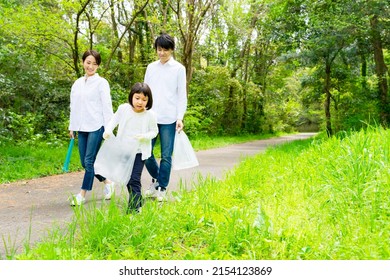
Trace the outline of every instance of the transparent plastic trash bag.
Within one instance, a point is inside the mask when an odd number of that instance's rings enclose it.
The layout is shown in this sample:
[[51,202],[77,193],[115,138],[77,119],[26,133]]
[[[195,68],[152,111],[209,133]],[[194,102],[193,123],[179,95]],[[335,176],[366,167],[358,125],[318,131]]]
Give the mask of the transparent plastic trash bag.
[[95,173],[100,175],[108,179],[117,183],[126,185],[130,179],[132,171],[137,150],[138,143],[137,140],[124,140],[114,136],[112,136],[104,141],[98,152],[94,165]]
[[182,131],[180,132],[176,132],[173,152],[172,157],[172,170],[178,170],[196,167],[199,165],[195,152],[186,134]]

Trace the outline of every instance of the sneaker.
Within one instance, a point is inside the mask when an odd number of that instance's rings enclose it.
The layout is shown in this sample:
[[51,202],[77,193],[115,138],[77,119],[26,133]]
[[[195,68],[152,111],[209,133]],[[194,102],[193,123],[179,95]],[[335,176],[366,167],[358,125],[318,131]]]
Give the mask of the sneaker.
[[75,205],[79,206],[81,205],[85,202],[85,198],[81,196],[80,192],[79,194],[76,194],[78,195],[72,197],[70,203],[71,206],[77,206]]
[[166,193],[167,193],[166,189],[164,188],[159,187],[157,190],[157,200],[160,202],[167,201]]
[[153,179],[152,182],[152,184],[148,187],[150,188],[145,191],[145,195],[146,197],[150,197],[154,196],[157,192],[157,188],[159,187],[159,184],[157,180]]
[[142,207],[138,207],[140,208],[132,209],[127,209],[127,210],[126,214],[132,216],[134,215],[132,214],[140,214],[142,211]]
[[104,192],[105,196],[106,201],[111,199],[111,197],[115,191],[114,182],[113,182],[109,184],[105,184]]

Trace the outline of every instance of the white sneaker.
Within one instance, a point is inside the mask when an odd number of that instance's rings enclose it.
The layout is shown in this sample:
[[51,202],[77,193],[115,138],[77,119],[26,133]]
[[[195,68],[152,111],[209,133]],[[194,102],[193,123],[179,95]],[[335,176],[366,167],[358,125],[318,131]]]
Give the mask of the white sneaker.
[[70,203],[71,206],[77,206],[75,205],[79,206],[83,204],[84,203],[86,199],[83,197],[82,197],[80,193],[78,194],[77,195],[72,197]]
[[157,190],[157,200],[160,202],[167,201],[167,197],[166,196],[167,192],[166,189],[162,189],[160,186]]
[[153,179],[152,182],[152,184],[148,187],[150,188],[145,191],[145,197],[150,197],[154,196],[157,192],[157,188],[159,187],[159,182],[158,184],[157,180]]
[[114,182],[113,182],[109,184],[105,184],[104,192],[105,196],[106,201],[111,199],[111,197],[115,191]]

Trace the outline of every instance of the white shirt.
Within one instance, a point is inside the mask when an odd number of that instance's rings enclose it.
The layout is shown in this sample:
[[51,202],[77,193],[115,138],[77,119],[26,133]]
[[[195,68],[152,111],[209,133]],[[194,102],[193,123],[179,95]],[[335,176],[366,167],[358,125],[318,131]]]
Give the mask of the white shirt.
[[138,149],[142,154],[142,160],[148,159],[151,155],[151,140],[157,136],[158,132],[158,128],[155,113],[150,110],[145,110],[144,112],[138,113],[134,112],[134,111],[129,103],[125,103],[120,105],[112,118],[108,124],[106,128],[106,133],[113,134],[113,131],[117,125],[118,126],[117,137],[125,141],[127,139],[130,144],[134,141],[136,135],[142,135],[143,139],[140,140]]
[[109,84],[106,79],[102,78],[97,73],[92,76],[87,78],[87,75],[76,80],[72,86],[70,97],[70,117],[69,130],[76,131],[90,132],[98,130],[103,126],[106,126],[113,115],[112,103]]
[[177,121],[178,119],[183,120],[187,107],[186,75],[186,71],[184,66],[171,57],[165,64],[161,64],[160,60],[150,63],[147,67],[145,74],[144,82],[148,84],[151,89],[153,97],[153,109],[157,116],[157,122],[160,124],[171,124]]

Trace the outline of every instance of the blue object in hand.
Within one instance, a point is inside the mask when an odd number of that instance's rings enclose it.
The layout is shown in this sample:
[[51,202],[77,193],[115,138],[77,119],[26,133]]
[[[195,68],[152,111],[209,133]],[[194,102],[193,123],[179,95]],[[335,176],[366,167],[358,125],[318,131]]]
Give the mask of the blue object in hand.
[[74,144],[74,138],[71,138],[70,141],[64,164],[63,169],[64,172],[68,172],[69,169],[69,165],[70,161],[73,148]]

